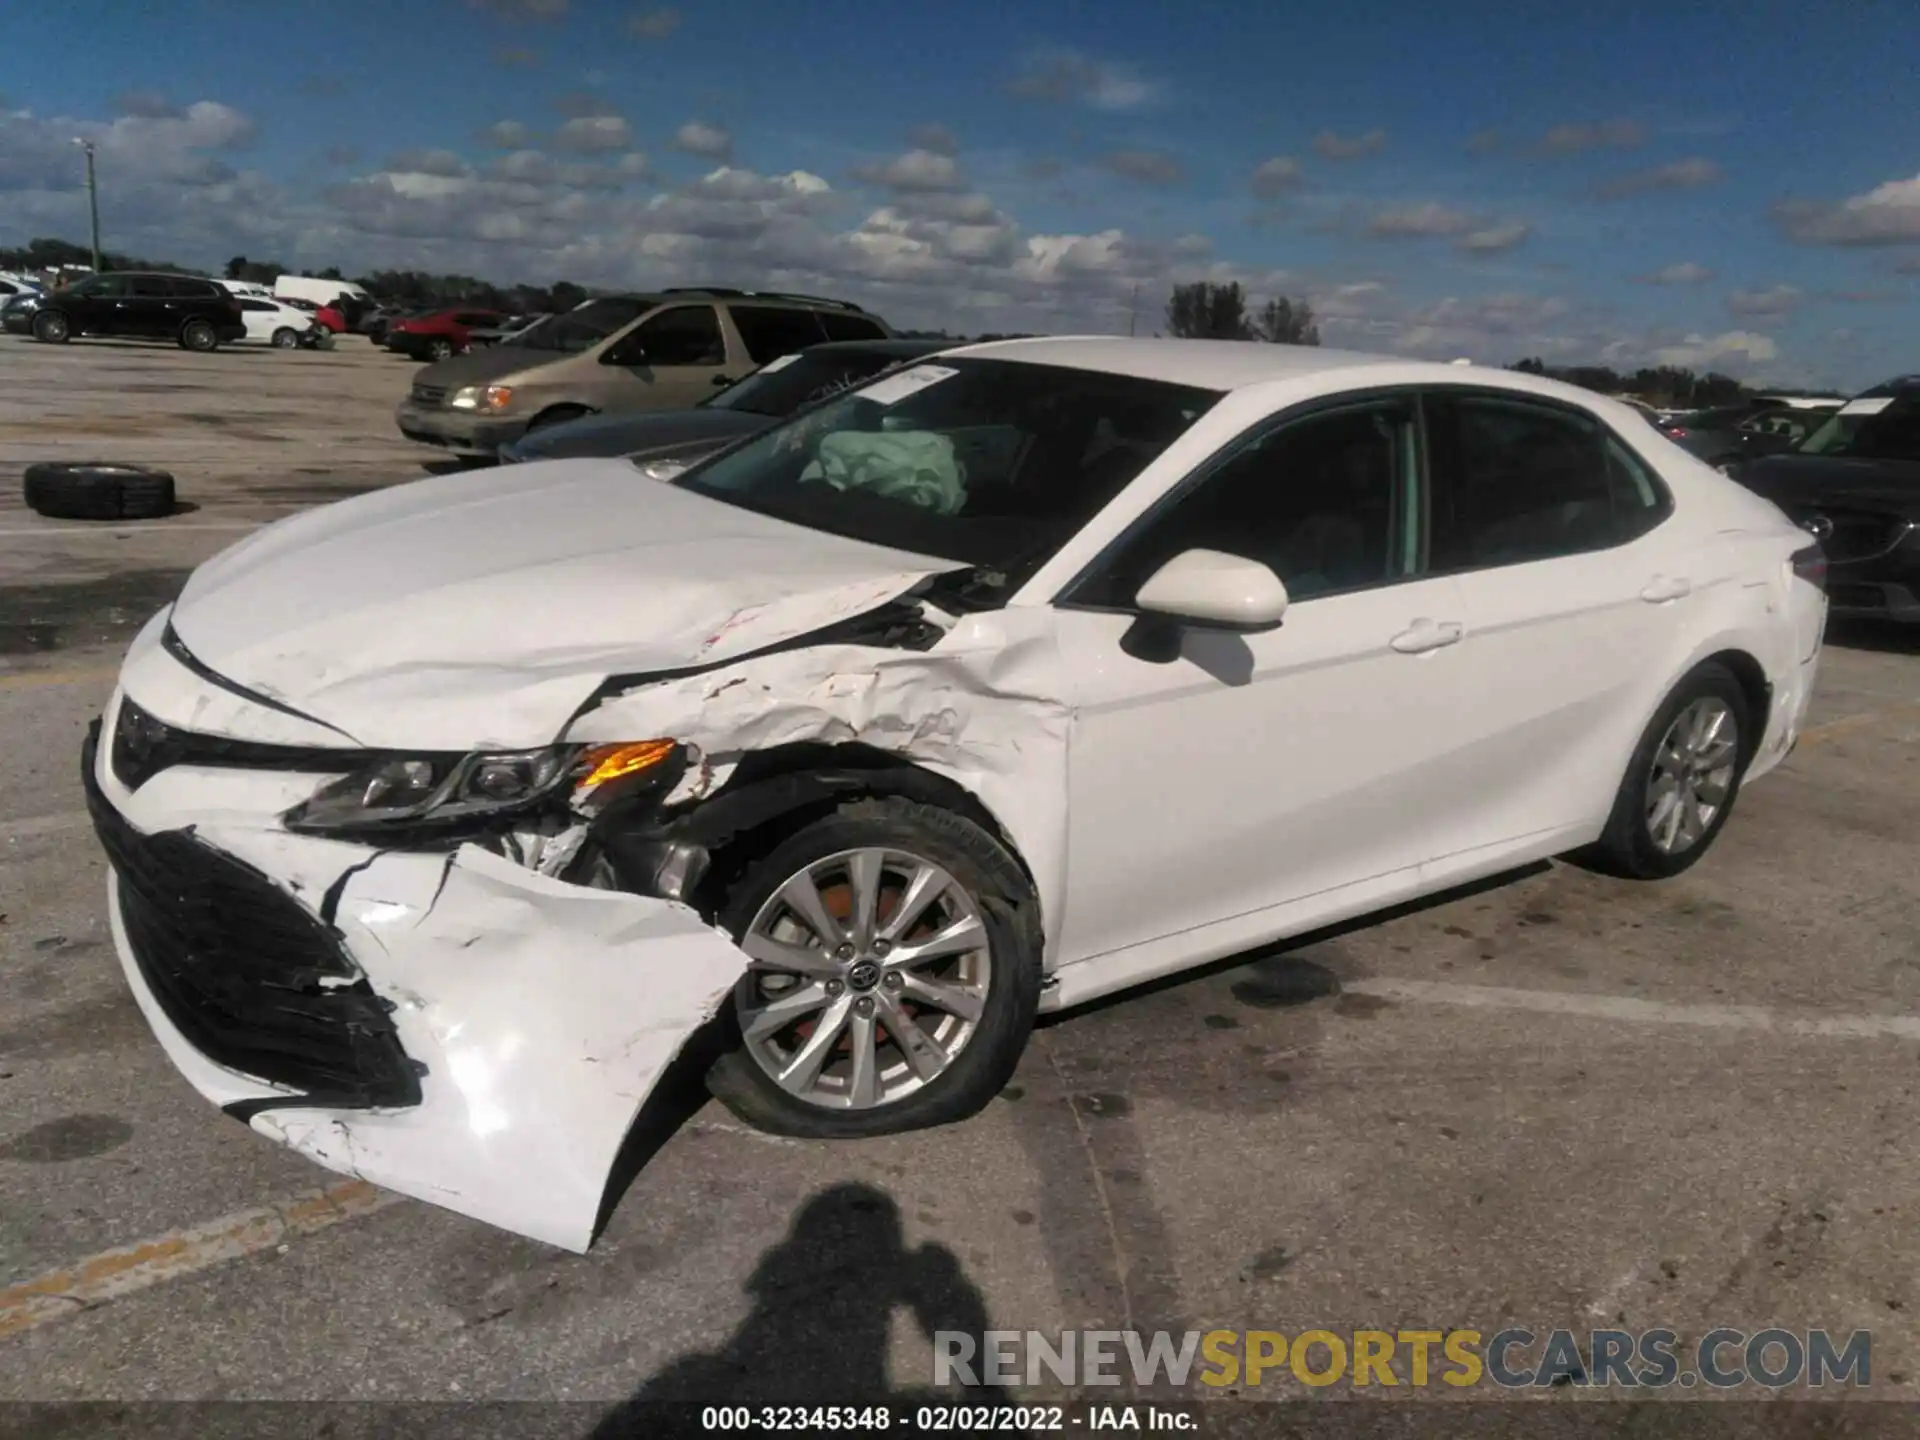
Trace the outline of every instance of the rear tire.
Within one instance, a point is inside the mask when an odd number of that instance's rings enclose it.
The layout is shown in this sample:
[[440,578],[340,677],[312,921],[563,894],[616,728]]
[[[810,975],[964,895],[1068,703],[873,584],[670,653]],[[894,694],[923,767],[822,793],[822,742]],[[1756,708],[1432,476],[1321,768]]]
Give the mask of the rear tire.
[[48,518],[108,521],[159,518],[172,514],[176,505],[176,485],[172,474],[143,467],[103,463],[60,463],[29,464],[24,473],[24,498],[29,508]]
[[218,348],[219,340],[217,332],[209,322],[202,320],[190,320],[182,326],[178,339],[181,348],[198,353],[211,353]]
[[56,311],[43,311],[33,317],[32,332],[35,338],[43,343],[64,344],[71,338],[70,323],[65,315]]
[[274,348],[297,348],[299,341],[299,332],[289,327],[281,327],[273,332],[271,342]]
[[1699,861],[1715,841],[1733,808],[1764,717],[1749,718],[1749,698],[1731,672],[1716,662],[1706,662],[1681,679],[1658,709],[1636,747],[1601,839],[1575,858],[1604,873],[1631,879],[1663,879],[1678,875]]
[[[849,801],[799,829],[741,872],[730,889],[719,919],[728,932],[763,956],[800,955],[809,968],[804,974],[756,960],[722,1014],[725,1050],[708,1075],[708,1089],[738,1117],[765,1132],[813,1138],[855,1138],[914,1130],[966,1119],[987,1105],[1012,1076],[1032,1027],[1040,991],[1042,943],[1035,898],[1020,866],[1002,844],[974,821],[935,806],[890,797]],[[868,856],[878,938],[865,948],[821,942],[785,897],[800,876],[832,920],[849,920],[861,884],[853,865]],[[810,1036],[829,1023],[836,1027],[816,1079],[781,1084],[773,1071],[798,1062]],[[889,943],[885,924],[914,892],[907,877],[924,871],[949,882],[930,890]],[[906,959],[932,932],[977,937],[979,943],[921,963]],[[912,1055],[890,1032],[895,1024],[913,1027]],[[872,1083],[862,1091],[860,1054]],[[776,1005],[793,1019],[780,1026]]]

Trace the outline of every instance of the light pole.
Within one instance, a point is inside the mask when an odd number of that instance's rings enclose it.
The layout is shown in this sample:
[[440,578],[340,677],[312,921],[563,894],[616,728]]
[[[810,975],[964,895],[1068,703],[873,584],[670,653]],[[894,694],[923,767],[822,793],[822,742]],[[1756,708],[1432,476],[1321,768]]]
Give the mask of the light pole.
[[85,155],[86,179],[90,213],[92,270],[97,274],[101,271],[100,229],[95,166],[95,145],[90,141],[76,136],[72,142],[82,147]]

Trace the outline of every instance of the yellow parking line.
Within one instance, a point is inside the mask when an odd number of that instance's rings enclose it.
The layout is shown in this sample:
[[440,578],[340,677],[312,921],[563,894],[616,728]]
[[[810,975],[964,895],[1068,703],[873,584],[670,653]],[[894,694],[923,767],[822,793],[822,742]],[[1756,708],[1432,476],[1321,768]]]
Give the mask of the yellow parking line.
[[119,676],[119,667],[101,667],[70,671],[31,672],[14,675],[0,675],[0,689],[20,689],[56,685],[110,682]]
[[0,1291],[0,1340],[178,1277],[283,1246],[288,1241],[385,1208],[405,1198],[357,1179],[231,1215],[199,1227],[174,1231],[126,1246],[104,1251],[60,1269]]

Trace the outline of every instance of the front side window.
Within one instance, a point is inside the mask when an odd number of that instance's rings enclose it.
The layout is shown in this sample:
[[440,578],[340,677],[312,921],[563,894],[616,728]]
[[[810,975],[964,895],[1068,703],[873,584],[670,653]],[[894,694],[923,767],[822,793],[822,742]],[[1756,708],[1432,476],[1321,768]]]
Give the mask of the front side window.
[[1072,597],[1075,603],[1129,609],[1139,589],[1163,565],[1188,549],[1211,549],[1259,561],[1275,571],[1294,600],[1379,586],[1413,574],[1420,556],[1412,502],[1417,471],[1415,407],[1410,399],[1352,407],[1294,420],[1242,446],[1141,527]]
[[1431,568],[1441,573],[1521,563],[1610,547],[1645,531],[1664,514],[1667,498],[1647,468],[1594,418],[1530,401],[1486,396],[1440,396],[1427,407],[1432,469]]
[[129,277],[118,275],[106,275],[83,282],[74,288],[75,295],[87,298],[123,298],[129,294]]
[[618,341],[602,358],[603,363],[635,367],[718,366],[725,365],[725,346],[714,309],[709,305],[682,305],[656,313]]
[[688,472],[675,483],[710,497],[816,529],[974,567],[974,598],[987,606],[1003,600],[1220,399],[1217,392],[1079,369],[983,359],[914,365],[845,393]]
[[763,365],[780,357],[823,342],[827,335],[812,312],[796,309],[735,305],[730,310],[731,319],[755,365]]

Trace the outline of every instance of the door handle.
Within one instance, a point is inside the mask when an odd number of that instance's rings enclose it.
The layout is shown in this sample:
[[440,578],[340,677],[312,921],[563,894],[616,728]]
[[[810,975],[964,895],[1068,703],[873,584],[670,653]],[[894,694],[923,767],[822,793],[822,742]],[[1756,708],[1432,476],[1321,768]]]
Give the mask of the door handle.
[[1685,597],[1691,593],[1691,584],[1687,579],[1679,577],[1656,576],[1640,593],[1643,600],[1649,603],[1659,604]]
[[1402,654],[1421,654],[1456,643],[1461,639],[1464,633],[1463,626],[1456,622],[1436,622],[1425,617],[1415,620],[1407,630],[1396,636],[1390,641],[1391,648]]

